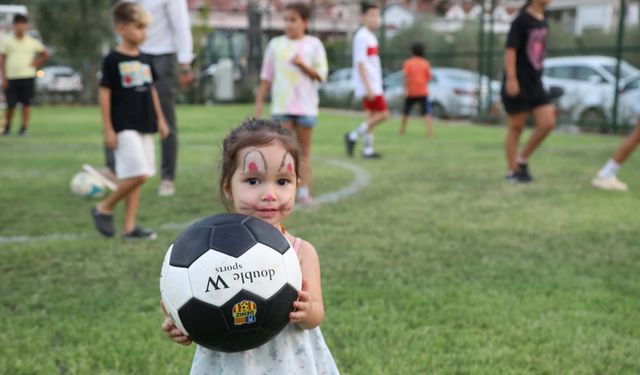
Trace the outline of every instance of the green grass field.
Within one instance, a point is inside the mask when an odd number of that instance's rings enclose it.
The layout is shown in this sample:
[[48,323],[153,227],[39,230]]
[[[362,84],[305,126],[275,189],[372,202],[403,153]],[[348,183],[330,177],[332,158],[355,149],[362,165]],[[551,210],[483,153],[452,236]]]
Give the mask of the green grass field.
[[[513,185],[504,181],[503,128],[436,124],[434,140],[424,139],[422,124],[415,119],[404,138],[397,136],[398,119],[389,120],[375,136],[383,160],[346,159],[341,138],[360,118],[324,111],[314,141],[316,195],[326,193],[350,184],[354,174],[331,163],[335,160],[351,162],[371,173],[371,183],[357,194],[336,203],[294,213],[287,224],[291,232],[315,244],[321,258],[326,315],[322,330],[343,374],[640,374],[640,252],[638,236],[640,203],[640,156],[634,156],[619,176],[634,189],[626,195],[593,190],[588,181],[610,155],[622,138],[590,135],[553,134],[530,162],[536,181],[529,186]],[[35,108],[31,136],[0,138],[0,341],[0,374],[186,374],[196,346],[182,347],[168,341],[160,330],[158,277],[165,250],[174,238],[191,220],[224,210],[218,200],[216,166],[222,137],[252,110],[248,106],[179,107],[180,147],[178,194],[171,198],[156,197],[157,176],[144,187],[139,220],[144,225],[160,230],[159,241],[133,243],[96,236],[88,213],[93,202],[70,195],[67,182],[84,162],[102,164],[100,115],[97,108]]]

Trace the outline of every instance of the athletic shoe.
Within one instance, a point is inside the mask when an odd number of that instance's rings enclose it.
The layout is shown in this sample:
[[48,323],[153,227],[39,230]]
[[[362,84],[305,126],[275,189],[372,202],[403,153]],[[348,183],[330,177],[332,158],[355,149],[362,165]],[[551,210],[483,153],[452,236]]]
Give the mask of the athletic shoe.
[[515,172],[508,172],[505,176],[505,178],[508,182],[515,183],[519,182],[518,176],[518,172],[517,171]]
[[158,237],[156,233],[151,230],[146,229],[138,227],[135,227],[134,230],[123,235],[123,239],[130,240],[144,239],[151,240],[156,240]]
[[5,127],[2,133],[2,136],[9,136],[11,132],[11,128],[9,127]]
[[24,137],[28,135],[27,129],[23,127],[22,127],[19,132],[19,136],[20,136]]
[[93,207],[91,213],[95,226],[99,233],[106,237],[112,237],[115,232],[113,224],[113,215],[109,215],[100,213],[97,209],[97,207]]
[[351,140],[350,137],[350,133],[346,133],[344,136],[345,143],[347,155],[350,157],[353,157],[354,148],[356,143],[356,141]]
[[170,180],[164,179],[160,182],[158,189],[158,195],[163,197],[172,196],[174,195],[176,191],[174,183]]
[[603,178],[596,176],[592,181],[592,186],[605,190],[626,192],[628,189],[628,185],[620,181],[616,176],[612,176],[607,178]]
[[373,152],[369,154],[362,154],[362,157],[366,159],[378,159],[382,158],[382,155],[376,152]]
[[528,170],[528,165],[525,163],[518,163],[518,170],[516,173],[518,180],[518,182],[522,182],[524,183],[531,182],[533,179]]
[[297,202],[303,207],[309,208],[315,206],[315,202],[313,198],[309,195],[302,197],[298,197]]
[[83,164],[82,169],[93,177],[95,178],[112,191],[115,191],[117,188],[117,181],[112,171],[107,168],[101,169],[97,169],[92,166],[88,164]]

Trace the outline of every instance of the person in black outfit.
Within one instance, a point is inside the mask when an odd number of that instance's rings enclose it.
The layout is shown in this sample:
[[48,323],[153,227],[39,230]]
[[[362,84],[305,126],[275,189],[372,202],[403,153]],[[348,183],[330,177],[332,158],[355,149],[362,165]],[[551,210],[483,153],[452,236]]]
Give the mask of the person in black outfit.
[[[504,61],[505,72],[501,94],[504,107],[508,115],[508,131],[505,141],[505,148],[508,167],[507,179],[514,182],[532,182],[528,167],[528,159],[534,151],[556,126],[554,109],[542,83],[542,74],[548,31],[548,26],[544,13],[545,8],[552,0],[529,0],[512,24],[507,39]],[[536,128],[524,148],[518,154],[518,145],[520,136],[525,127],[527,117],[530,113],[534,117]]]

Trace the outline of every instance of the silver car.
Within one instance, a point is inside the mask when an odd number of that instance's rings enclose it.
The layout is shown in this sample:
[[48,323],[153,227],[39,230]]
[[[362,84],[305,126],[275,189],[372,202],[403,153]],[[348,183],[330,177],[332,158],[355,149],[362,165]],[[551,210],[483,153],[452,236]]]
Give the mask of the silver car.
[[83,85],[81,75],[72,68],[67,66],[48,66],[38,71],[35,86],[37,92],[40,100],[45,99],[44,101],[64,101],[69,102],[76,101],[80,95],[83,89]]
[[[632,79],[639,73],[638,69],[624,61],[621,62],[620,71],[620,87],[615,90],[615,79],[616,59],[604,56],[574,56],[566,57],[547,58],[544,63],[543,82],[546,87],[554,86],[562,88],[564,93],[557,101],[560,112],[567,113],[571,122],[583,125],[596,125],[605,128],[607,123],[611,123],[613,115],[614,92],[624,92]],[[634,121],[626,115],[631,109],[626,108],[628,100],[620,100],[619,117],[625,124],[630,125]],[[629,87],[629,92],[633,89]]]
[[[429,98],[432,104],[432,116],[440,118],[470,117],[476,114],[478,109],[477,99],[479,78],[478,73],[464,69],[454,68],[434,67],[431,72],[432,76],[429,86]],[[385,98],[391,111],[397,112],[402,111],[405,96],[404,83],[404,76],[401,70],[388,76],[385,80]],[[481,97],[486,98],[482,108],[490,108],[499,98],[500,85],[499,81],[493,81],[482,75],[482,88]],[[492,90],[489,96],[489,86]]]

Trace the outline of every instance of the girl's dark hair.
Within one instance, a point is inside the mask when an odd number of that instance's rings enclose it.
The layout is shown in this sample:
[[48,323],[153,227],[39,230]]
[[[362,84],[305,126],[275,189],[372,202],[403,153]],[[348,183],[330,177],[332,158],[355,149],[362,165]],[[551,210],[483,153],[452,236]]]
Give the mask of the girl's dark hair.
[[360,2],[360,7],[361,13],[362,15],[366,14],[370,9],[379,9],[379,6],[375,1],[371,0],[364,0]]
[[295,11],[301,17],[303,21],[309,21],[311,17],[311,8],[306,3],[300,2],[294,2],[286,5],[284,9],[287,10]]
[[292,155],[294,162],[295,174],[299,177],[299,149],[298,144],[292,133],[278,122],[270,120],[250,118],[231,131],[227,137],[223,140],[222,158],[219,164],[220,177],[219,182],[220,197],[227,207],[229,209],[225,195],[225,190],[230,188],[231,179],[237,168],[238,159],[238,155],[241,150],[248,147],[264,146],[274,143],[279,143],[288,152]]
[[419,43],[415,43],[411,46],[411,50],[414,56],[424,57],[425,51],[424,45],[423,44],[418,42]]

